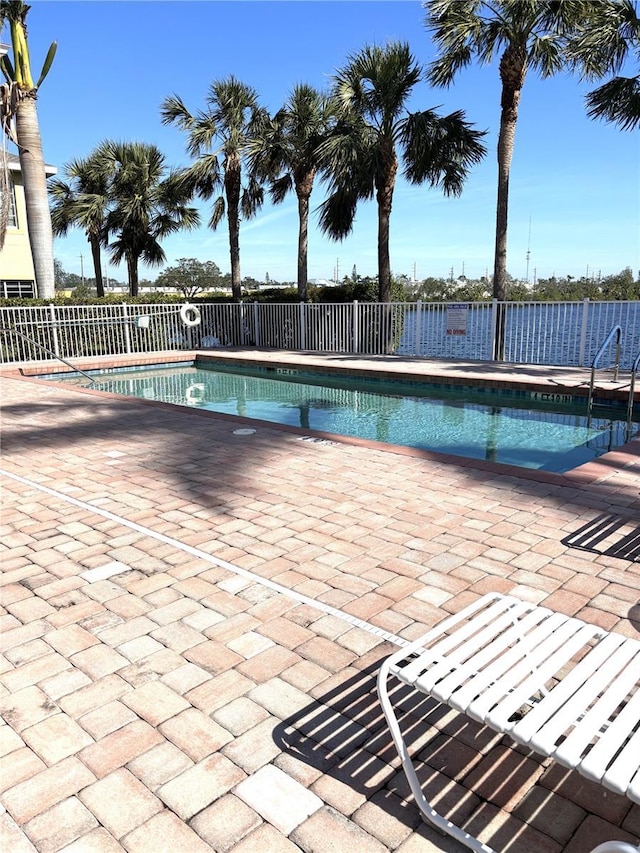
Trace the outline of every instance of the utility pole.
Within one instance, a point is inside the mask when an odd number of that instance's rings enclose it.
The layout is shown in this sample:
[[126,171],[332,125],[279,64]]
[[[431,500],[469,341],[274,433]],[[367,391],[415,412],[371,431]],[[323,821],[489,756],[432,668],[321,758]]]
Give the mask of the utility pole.
[[84,287],[84,278],[83,259],[83,255],[81,254],[80,253],[81,271],[81,278],[82,284]]
[[529,269],[530,255],[531,227],[531,215],[529,221],[528,243],[526,255],[526,283],[529,284]]

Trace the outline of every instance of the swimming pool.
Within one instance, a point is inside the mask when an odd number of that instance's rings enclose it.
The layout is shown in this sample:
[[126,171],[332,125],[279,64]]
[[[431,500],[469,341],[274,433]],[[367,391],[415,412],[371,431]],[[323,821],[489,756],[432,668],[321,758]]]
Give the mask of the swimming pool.
[[359,379],[305,373],[294,369],[242,368],[205,369],[195,366],[178,365],[164,368],[132,368],[116,372],[95,372],[94,387],[113,393],[164,402],[338,435],[351,436],[392,444],[549,471],[565,472],[620,446],[640,430],[635,422],[628,431],[623,408],[597,411],[589,424],[585,415],[587,401],[559,394],[551,409],[538,392]]

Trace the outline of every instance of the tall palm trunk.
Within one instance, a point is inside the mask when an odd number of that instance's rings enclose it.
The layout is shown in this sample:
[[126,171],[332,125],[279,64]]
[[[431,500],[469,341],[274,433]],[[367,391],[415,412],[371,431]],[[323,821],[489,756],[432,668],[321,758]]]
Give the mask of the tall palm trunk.
[[[511,44],[505,51],[500,62],[500,76],[502,83],[500,126],[497,151],[498,167],[498,177],[493,288],[493,297],[501,302],[506,301],[508,206],[510,170],[513,152],[520,97],[526,74],[527,64],[526,47]],[[493,357],[499,361],[504,357],[505,319],[504,305],[499,307]]]
[[36,108],[36,91],[32,91],[21,94],[15,117],[21,170],[23,177],[28,230],[34,266],[38,298],[54,298],[55,292],[53,237],[43,154]]
[[240,303],[242,294],[241,287],[240,252],[239,238],[240,224],[239,212],[241,185],[240,163],[235,159],[229,158],[226,166],[224,178],[228,217],[232,294],[234,300]]
[[393,195],[397,170],[397,159],[393,146],[393,141],[385,141],[381,146],[380,154],[381,158],[381,166],[380,171],[376,176],[376,181],[378,212],[378,262],[379,284],[379,302],[391,302],[391,271],[389,247],[390,233],[390,221]]
[[94,269],[97,297],[103,297],[105,296],[101,265],[101,250],[99,237],[89,236],[89,241],[91,249],[92,258]]
[[130,295],[133,296],[138,296],[139,286],[137,258],[133,255],[128,253],[126,259],[129,283]]
[[306,302],[308,298],[308,224],[310,200],[315,173],[315,169],[306,172],[297,179],[295,184],[298,201],[299,224],[297,278],[298,297],[301,302]]

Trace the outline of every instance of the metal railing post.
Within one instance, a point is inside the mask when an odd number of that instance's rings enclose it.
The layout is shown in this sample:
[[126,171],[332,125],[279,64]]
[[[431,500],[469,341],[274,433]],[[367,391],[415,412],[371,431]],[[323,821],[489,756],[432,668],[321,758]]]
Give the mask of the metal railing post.
[[494,298],[492,301],[491,332],[490,351],[493,357],[496,351],[496,338],[498,323],[498,300]]
[[57,321],[56,313],[54,304],[51,303],[49,306],[49,310],[51,321],[52,328],[53,346],[53,350],[57,358],[60,356],[60,352],[58,332]]
[[258,302],[254,300],[253,305],[254,328],[255,346],[258,347],[262,344],[260,342],[261,338],[260,322],[259,315]]
[[123,323],[124,331],[125,349],[127,354],[131,354],[131,345],[130,332],[128,320],[128,315],[127,304],[123,302],[121,305],[122,309]]
[[301,350],[306,350],[306,332],[305,309],[305,303],[300,301],[299,306],[299,313],[298,311],[300,333],[299,338],[299,345]]
[[416,303],[415,329],[414,332],[415,337],[414,350],[414,355],[419,356],[421,353],[421,337],[422,315],[422,300],[419,299]]
[[588,325],[588,319],[589,299],[588,297],[583,300],[583,308],[582,312],[579,351],[579,366],[585,366],[586,352],[587,329]]
[[353,300],[352,317],[352,349],[355,354],[359,354],[359,305],[357,300]]

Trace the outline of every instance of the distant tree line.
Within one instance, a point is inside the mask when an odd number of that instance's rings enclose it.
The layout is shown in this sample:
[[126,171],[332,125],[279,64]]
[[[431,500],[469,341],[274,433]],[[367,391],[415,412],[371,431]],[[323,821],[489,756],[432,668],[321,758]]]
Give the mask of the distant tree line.
[[[606,301],[621,300],[640,300],[640,273],[636,279],[628,267],[614,275],[576,278],[570,275],[537,279],[532,285],[507,277],[506,297],[507,301],[576,301],[585,299]],[[141,280],[139,296],[161,298],[166,292],[182,299],[207,298],[231,300],[232,278],[230,273],[222,274],[216,262],[182,258],[175,265],[164,269],[155,280]],[[391,283],[391,302],[471,302],[486,301],[492,298],[491,280],[484,277],[472,279],[463,276],[457,279],[430,277],[415,282],[405,275],[393,275]],[[308,286],[308,300],[312,302],[377,302],[379,293],[377,276],[359,276],[354,268],[352,275],[344,277],[340,284],[318,286],[313,284]],[[298,298],[296,282],[280,282],[266,274],[263,281],[247,276],[241,281],[241,298],[246,301],[293,302]],[[97,294],[96,280],[65,272],[60,262],[55,260],[56,291],[70,291],[74,300],[95,298]],[[124,283],[110,279],[111,286],[125,288]]]

